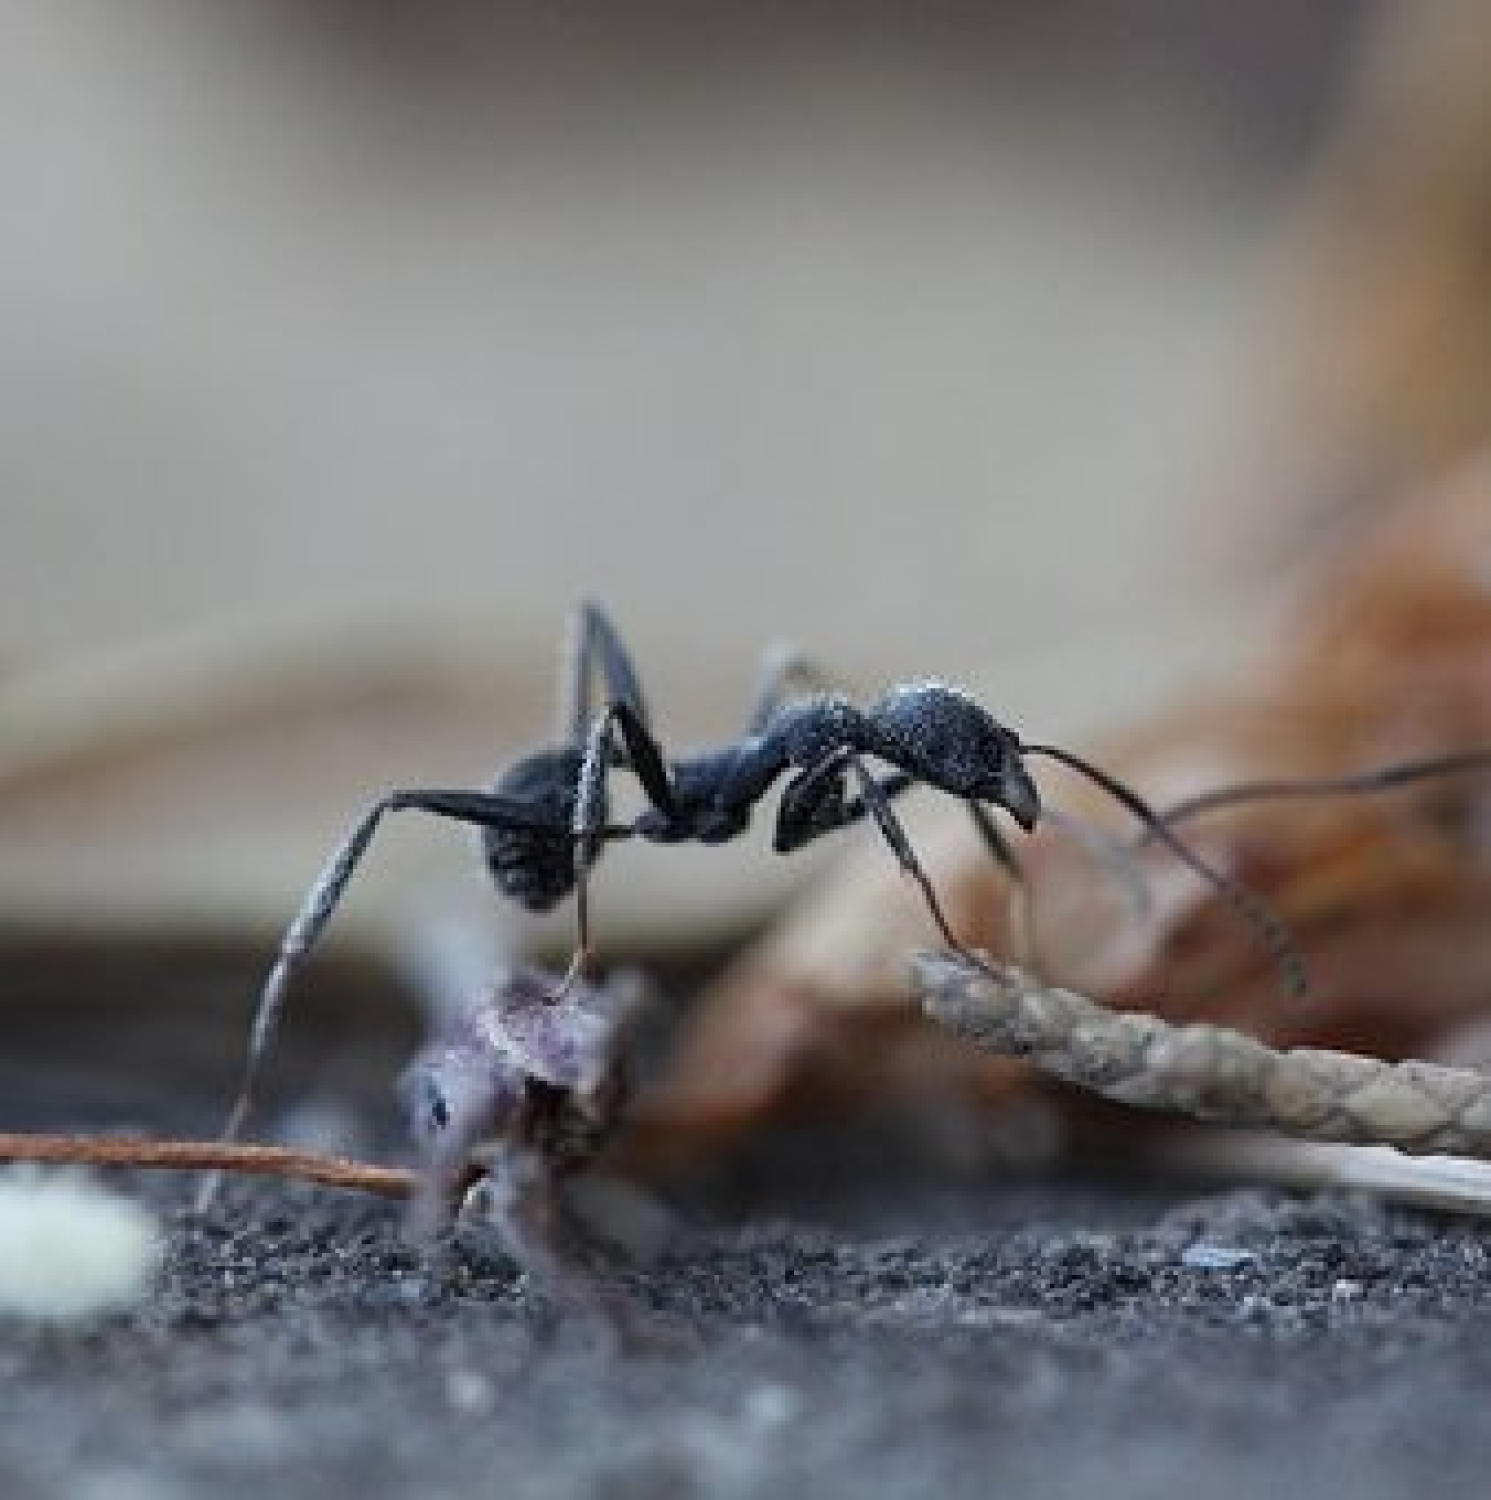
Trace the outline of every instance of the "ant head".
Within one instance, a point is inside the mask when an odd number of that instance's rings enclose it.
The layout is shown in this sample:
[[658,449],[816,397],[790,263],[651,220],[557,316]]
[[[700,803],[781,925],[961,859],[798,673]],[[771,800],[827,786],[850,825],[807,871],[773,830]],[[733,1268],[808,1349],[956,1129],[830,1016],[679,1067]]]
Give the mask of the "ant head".
[[894,761],[926,784],[950,794],[1002,806],[1029,833],[1042,812],[1039,791],[1023,762],[1019,738],[967,695],[942,683],[928,682],[896,688],[871,711],[873,721],[895,751]]
[[999,790],[988,796],[989,800],[1004,808],[1025,833],[1033,832],[1041,816],[1042,807],[1039,789],[1016,752],[999,773]]

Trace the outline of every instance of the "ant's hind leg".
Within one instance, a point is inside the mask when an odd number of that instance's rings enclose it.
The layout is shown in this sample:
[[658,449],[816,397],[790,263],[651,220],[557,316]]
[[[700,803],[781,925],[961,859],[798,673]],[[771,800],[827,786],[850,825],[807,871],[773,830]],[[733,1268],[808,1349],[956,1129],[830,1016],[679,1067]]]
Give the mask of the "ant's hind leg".
[[321,870],[281,941],[276,961],[260,993],[254,1013],[243,1080],[222,1138],[232,1141],[242,1129],[251,1108],[253,1088],[281,1016],[292,978],[328,923],[387,813],[412,809],[483,827],[532,829],[541,832],[561,832],[525,804],[499,794],[460,790],[408,789],[387,793],[366,811]]

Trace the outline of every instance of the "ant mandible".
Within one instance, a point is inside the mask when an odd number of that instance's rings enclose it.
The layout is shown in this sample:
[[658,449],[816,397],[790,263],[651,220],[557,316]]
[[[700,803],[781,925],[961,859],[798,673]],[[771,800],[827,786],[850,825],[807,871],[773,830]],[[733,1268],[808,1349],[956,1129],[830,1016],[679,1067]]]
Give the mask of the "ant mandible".
[[[1028,834],[1042,817],[1042,798],[1025,762],[1031,756],[1052,759],[1088,778],[1140,820],[1146,831],[1220,891],[1259,932],[1297,990],[1304,989],[1303,970],[1281,922],[1253,894],[1200,858],[1135,791],[1059,746],[1024,742],[965,693],[935,680],[899,685],[864,709],[825,687],[819,674],[796,653],[775,650],[764,659],[754,707],[739,738],[690,756],[667,757],[652,729],[636,670],[612,623],[588,600],[577,611],[562,675],[561,740],[517,760],[486,790],[416,788],[388,791],[368,808],[322,870],[287,930],[256,1006],[242,1087],[224,1132],[231,1139],[241,1128],[294,972],[324,930],[386,814],[410,809],[477,826],[486,864],[499,892],[533,912],[549,911],[573,891],[577,905],[577,946],[565,985],[581,972],[590,950],[588,872],[608,843],[632,837],[658,843],[729,841],[746,831],[756,805],[786,775],[778,806],[772,848],[784,854],[868,816],[921,894],[946,945],[966,955],[891,803],[917,785],[962,799],[990,853],[1017,879],[1020,868],[989,808],[1002,809]],[[607,778],[617,768],[633,773],[647,802],[631,823],[610,823]],[[604,690],[599,704],[593,695],[598,674]]]

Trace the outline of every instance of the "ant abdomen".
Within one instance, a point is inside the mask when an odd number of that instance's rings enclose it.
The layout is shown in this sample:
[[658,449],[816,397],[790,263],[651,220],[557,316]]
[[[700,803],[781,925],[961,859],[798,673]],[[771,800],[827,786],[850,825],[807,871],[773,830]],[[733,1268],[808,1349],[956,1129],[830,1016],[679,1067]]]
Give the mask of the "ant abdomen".
[[493,785],[493,792],[526,804],[536,813],[532,823],[487,824],[480,828],[481,847],[487,867],[501,894],[533,912],[548,912],[573,892],[575,885],[574,841],[570,829],[573,822],[580,757],[573,746],[561,746],[538,751],[517,761]]
[[492,879],[502,894],[532,912],[539,913],[551,910],[572,893],[575,885],[575,874],[572,839],[567,835],[561,838],[535,830],[483,828],[481,832],[482,853]]

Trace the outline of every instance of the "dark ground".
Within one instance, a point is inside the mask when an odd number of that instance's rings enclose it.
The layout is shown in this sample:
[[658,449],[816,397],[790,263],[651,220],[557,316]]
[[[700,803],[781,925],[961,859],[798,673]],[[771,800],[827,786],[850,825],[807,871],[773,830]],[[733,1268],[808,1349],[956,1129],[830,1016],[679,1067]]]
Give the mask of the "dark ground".
[[[1338,1195],[1303,1199],[1244,1190],[1198,1195],[1187,1184],[1101,1180],[941,1182],[890,1169],[876,1174],[784,1146],[744,1173],[681,1205],[678,1240],[660,1263],[613,1273],[644,1334],[619,1345],[592,1322],[559,1317],[505,1261],[472,1252],[427,1265],[401,1241],[398,1208],[330,1191],[234,1182],[206,1222],[186,1213],[191,1184],[158,1176],[122,1183],[160,1203],[173,1227],[166,1276],[147,1306],[86,1333],[0,1324],[0,1493],[7,1497],[172,1497],[214,1493],[565,1496],[988,1494],[1229,1497],[1267,1493],[1368,1497],[1423,1492],[1483,1493],[1491,1459],[1484,1386],[1491,1377],[1491,1236],[1481,1227]],[[27,1101],[9,1048],[3,1112],[41,1127],[69,1113],[57,1086]],[[195,1113],[199,1101],[178,1097],[170,1114]]]
[[148,1307],[90,1333],[5,1332],[0,1450],[7,1496],[178,1496],[263,1485],[275,1495],[500,1493],[504,1495],[889,1494],[1257,1495],[1277,1485],[1293,1493],[1364,1496],[1482,1491],[1491,1451],[1483,1404],[1491,1363],[1491,1267],[1481,1231],[1340,1197],[1301,1202],[1243,1192],[1192,1200],[1071,1186],[1010,1189],[886,1199],[878,1222],[828,1201],[692,1231],[660,1265],[621,1278],[628,1296],[655,1317],[648,1346],[618,1349],[593,1326],[557,1319],[503,1263],[462,1260],[433,1275],[401,1243],[394,1209],[312,1190],[238,1189],[207,1224],[176,1217],[167,1276]]

